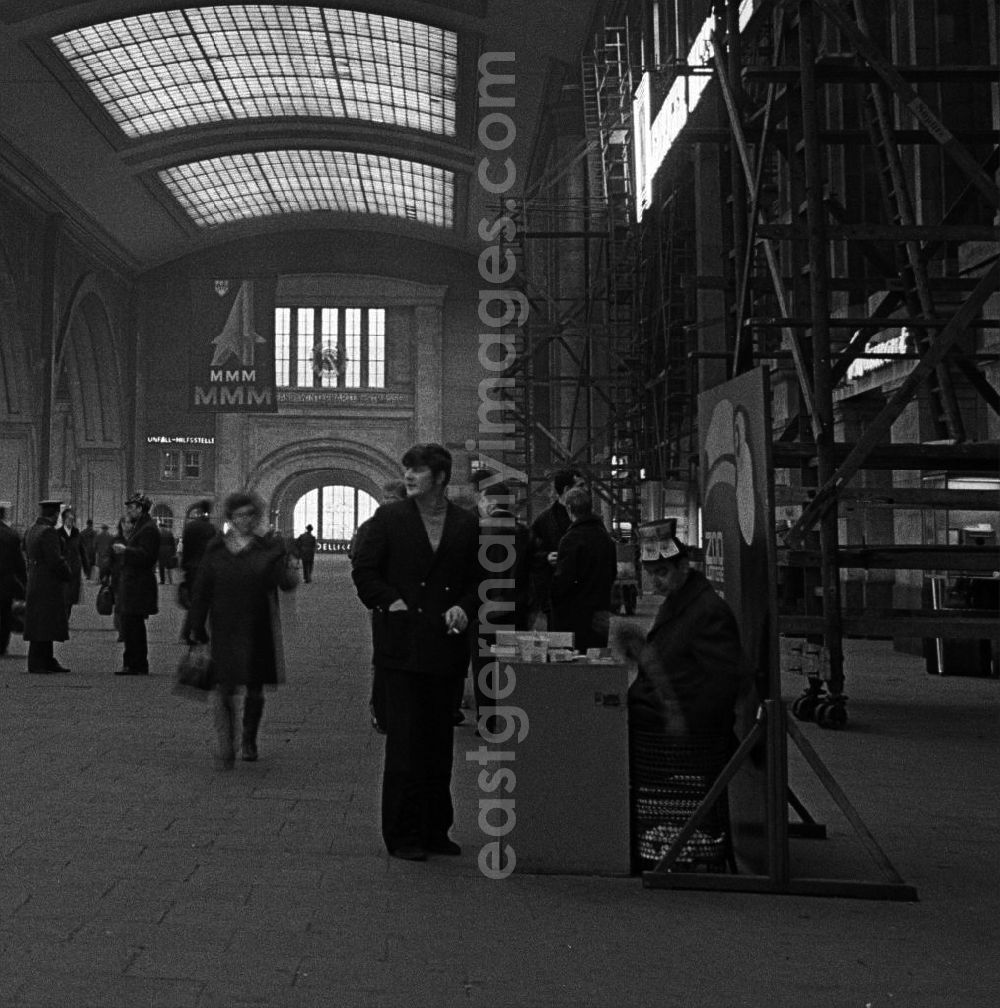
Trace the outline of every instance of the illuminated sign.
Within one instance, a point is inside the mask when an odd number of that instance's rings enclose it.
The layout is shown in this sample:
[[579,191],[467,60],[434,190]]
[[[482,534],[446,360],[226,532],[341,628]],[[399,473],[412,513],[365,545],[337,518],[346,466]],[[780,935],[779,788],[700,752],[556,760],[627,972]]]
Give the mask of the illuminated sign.
[[[704,22],[688,52],[685,62],[688,67],[702,69],[699,74],[681,74],[676,77],[656,117],[650,126],[650,100],[652,85],[649,71],[644,74],[633,103],[633,120],[635,135],[636,169],[636,212],[639,220],[651,201],[653,181],[658,170],[698,103],[712,78],[711,61],[714,57],[711,36],[715,28],[715,19],[710,15]],[[739,27],[741,31],[745,28],[753,12],[754,0],[742,0],[739,11]]]
[[215,437],[150,435],[146,439],[147,443],[165,444],[194,445],[215,445]]
[[867,347],[865,353],[874,355],[885,354],[888,359],[859,358],[851,362],[847,373],[846,380],[851,383],[871,371],[891,363],[891,358],[914,351],[908,328],[903,327],[897,335],[887,340],[872,344]]

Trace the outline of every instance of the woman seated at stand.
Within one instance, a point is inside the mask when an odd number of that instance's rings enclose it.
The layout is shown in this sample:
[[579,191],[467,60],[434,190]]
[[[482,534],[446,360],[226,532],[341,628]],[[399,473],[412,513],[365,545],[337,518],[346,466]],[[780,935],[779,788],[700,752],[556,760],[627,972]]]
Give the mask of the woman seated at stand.
[[644,637],[636,628],[624,625],[618,633],[618,646],[639,664],[639,673],[629,692],[629,718],[632,725],[649,729],[661,728],[672,734],[727,736],[732,735],[736,699],[748,682],[737,622],[728,604],[718,595],[702,572],[691,569],[687,545],[672,537],[643,544],[643,567],[651,579],[654,591],[665,597],[649,631]]

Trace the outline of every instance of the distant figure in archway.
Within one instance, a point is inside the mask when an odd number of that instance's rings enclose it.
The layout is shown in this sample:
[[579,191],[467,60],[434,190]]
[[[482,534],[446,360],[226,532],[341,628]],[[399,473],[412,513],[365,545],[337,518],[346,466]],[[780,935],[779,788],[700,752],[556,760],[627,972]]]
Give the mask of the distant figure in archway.
[[313,533],[313,528],[312,524],[307,524],[303,533],[296,538],[297,553],[301,561],[303,581],[307,583],[311,583],[317,541]]

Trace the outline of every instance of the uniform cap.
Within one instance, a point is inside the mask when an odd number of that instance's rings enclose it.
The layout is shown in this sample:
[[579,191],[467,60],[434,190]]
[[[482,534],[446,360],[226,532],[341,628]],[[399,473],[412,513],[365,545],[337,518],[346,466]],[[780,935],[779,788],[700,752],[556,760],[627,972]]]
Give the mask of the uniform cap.
[[137,505],[148,511],[152,505],[152,499],[140,492],[134,493],[125,500],[125,505]]
[[61,499],[50,499],[46,500],[42,500],[38,502],[40,507],[45,508],[60,508],[63,503]]
[[13,505],[11,501],[5,500],[0,500],[0,509],[11,509]]

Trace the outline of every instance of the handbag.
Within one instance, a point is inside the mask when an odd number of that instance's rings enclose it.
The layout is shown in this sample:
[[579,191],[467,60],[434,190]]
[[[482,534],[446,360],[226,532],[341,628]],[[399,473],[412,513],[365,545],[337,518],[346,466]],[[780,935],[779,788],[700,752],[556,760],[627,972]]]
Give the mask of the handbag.
[[214,687],[215,680],[210,650],[205,644],[191,645],[180,659],[177,667],[175,681],[175,692],[203,697]]
[[98,591],[95,603],[98,614],[104,616],[112,615],[114,608],[115,599],[112,587],[108,584],[102,584]]

